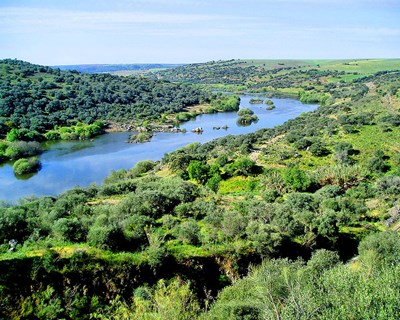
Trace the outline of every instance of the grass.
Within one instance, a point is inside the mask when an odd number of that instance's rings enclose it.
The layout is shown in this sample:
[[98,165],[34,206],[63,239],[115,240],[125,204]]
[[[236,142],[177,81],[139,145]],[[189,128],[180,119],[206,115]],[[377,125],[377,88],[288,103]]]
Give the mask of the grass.
[[275,59],[245,59],[243,60],[238,60],[244,62],[243,66],[262,66],[268,69],[295,67],[301,67],[301,69],[319,68],[321,70],[335,70],[349,72],[356,72],[365,75],[372,74],[381,71],[400,69],[400,59],[352,59],[332,60],[328,59],[316,60],[297,60]]
[[400,127],[393,127],[391,131],[387,132],[383,132],[379,126],[375,125],[369,125],[367,126],[363,126],[360,128],[358,133],[345,135],[339,140],[344,141],[351,143],[356,150],[362,150],[362,152],[357,156],[355,158],[362,161],[372,155],[377,149],[381,149],[389,156],[394,156],[395,154],[400,152],[400,143],[399,139],[400,133]]
[[136,265],[139,265],[145,261],[145,258],[143,252],[134,253],[128,252],[121,252],[115,253],[111,251],[94,248],[84,243],[82,244],[70,244],[58,245],[50,247],[36,248],[32,247],[21,248],[14,252],[9,252],[0,254],[0,261],[7,260],[29,258],[42,256],[47,252],[53,252],[58,254],[60,258],[64,258],[66,259],[70,258],[75,254],[83,252],[91,256],[92,259],[98,259],[110,262],[129,262]]

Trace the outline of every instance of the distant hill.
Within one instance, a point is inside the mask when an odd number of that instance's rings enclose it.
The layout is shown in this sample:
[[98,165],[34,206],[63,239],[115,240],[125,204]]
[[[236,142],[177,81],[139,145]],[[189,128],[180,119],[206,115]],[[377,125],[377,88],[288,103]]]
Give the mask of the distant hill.
[[41,133],[51,129],[55,126],[71,125],[77,122],[92,123],[97,120],[104,120],[125,121],[135,119],[149,119],[158,118],[165,113],[175,113],[183,111],[185,107],[198,104],[207,99],[208,95],[205,91],[189,85],[175,84],[166,81],[135,77],[119,77],[108,74],[83,74],[77,71],[63,71],[59,69],[35,65],[20,60],[0,60],[0,136],[5,134],[13,128],[24,129]]
[[[279,89],[285,88],[289,88],[288,92],[297,92],[300,87],[306,88],[310,86],[321,85],[313,82],[318,78],[320,83],[329,82],[350,82],[354,80],[369,76],[377,72],[387,72],[400,69],[400,59],[364,59],[330,60],[275,60],[267,59],[263,60],[251,59],[235,59],[223,61],[213,61],[205,63],[190,64],[171,69],[160,71],[157,75],[158,78],[165,79],[174,82],[186,82],[198,84],[233,86],[241,86],[241,90],[249,90],[253,91],[258,90],[269,92]],[[235,90],[232,88],[226,87],[225,90]]]
[[83,64],[81,65],[68,65],[50,66],[53,68],[57,68],[64,71],[74,70],[78,71],[82,73],[87,73],[91,74],[96,73],[117,73],[129,71],[132,73],[139,72],[161,69],[167,69],[176,67],[183,66],[183,64]]

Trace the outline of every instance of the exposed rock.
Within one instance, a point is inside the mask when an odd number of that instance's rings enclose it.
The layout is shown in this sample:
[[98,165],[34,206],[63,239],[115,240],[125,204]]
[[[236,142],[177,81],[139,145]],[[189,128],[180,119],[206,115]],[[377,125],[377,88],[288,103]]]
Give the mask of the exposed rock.
[[191,130],[192,132],[200,134],[204,131],[202,127],[198,127],[196,128]]

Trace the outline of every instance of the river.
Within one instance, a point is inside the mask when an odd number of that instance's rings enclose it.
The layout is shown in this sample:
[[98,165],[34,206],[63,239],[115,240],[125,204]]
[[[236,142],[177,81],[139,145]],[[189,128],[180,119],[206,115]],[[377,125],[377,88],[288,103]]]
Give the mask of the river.
[[[196,142],[204,143],[229,134],[235,135],[253,132],[262,128],[271,128],[297,116],[304,112],[315,110],[319,105],[303,104],[297,100],[286,98],[271,98],[277,108],[270,110],[266,110],[267,104],[250,104],[249,99],[261,96],[247,95],[242,95],[240,108],[251,108],[259,118],[258,122],[246,127],[236,125],[237,116],[235,112],[199,115],[193,120],[180,126],[187,129],[187,133],[158,133],[154,135],[150,142],[139,144],[129,144],[125,142],[131,133],[126,132],[105,134],[91,141],[65,141],[53,143],[40,157],[42,167],[39,172],[24,179],[15,178],[11,163],[6,163],[0,166],[0,200],[4,200],[9,203],[14,203],[17,199],[30,196],[56,195],[76,186],[86,187],[93,183],[101,184],[105,177],[113,170],[132,168],[138,162],[142,160],[160,160],[164,154],[191,143]],[[202,127],[204,131],[201,135],[190,131],[197,127]],[[213,127],[228,125],[228,129],[213,130]]]

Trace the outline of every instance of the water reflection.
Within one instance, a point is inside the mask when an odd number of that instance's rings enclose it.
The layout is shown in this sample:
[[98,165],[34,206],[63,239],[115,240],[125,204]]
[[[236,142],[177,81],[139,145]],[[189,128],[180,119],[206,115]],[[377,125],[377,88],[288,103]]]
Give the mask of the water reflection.
[[[304,112],[315,110],[318,105],[307,105],[292,99],[271,99],[276,107],[272,110],[266,110],[265,106],[249,104],[249,99],[260,96],[245,95],[241,97],[241,108],[248,108],[252,110],[259,120],[249,126],[237,126],[237,112],[210,114],[201,115],[179,127],[187,132],[177,133],[156,133],[149,143],[135,144],[124,143],[129,139],[129,132],[106,134],[92,141],[74,141],[52,142],[46,143],[49,149],[39,157],[42,164],[42,169],[27,180],[16,179],[10,162],[0,166],[0,198],[9,201],[32,195],[55,195],[76,186],[86,187],[93,183],[101,184],[104,179],[112,170],[127,169],[132,167],[139,161],[147,159],[152,160],[160,160],[164,154],[191,143],[196,142],[204,143],[223,136],[241,134],[252,132],[262,128],[273,127],[297,116]],[[202,135],[190,131],[198,127],[203,127]]]

